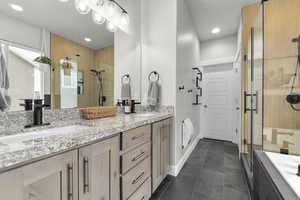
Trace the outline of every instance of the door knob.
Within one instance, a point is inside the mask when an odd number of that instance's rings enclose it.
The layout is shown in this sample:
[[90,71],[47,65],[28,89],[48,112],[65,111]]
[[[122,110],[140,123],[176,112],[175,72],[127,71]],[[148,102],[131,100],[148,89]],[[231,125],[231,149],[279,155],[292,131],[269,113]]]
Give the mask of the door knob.
[[207,108],[209,106],[205,105],[204,104],[204,108]]
[[236,110],[240,110],[240,107],[236,107]]

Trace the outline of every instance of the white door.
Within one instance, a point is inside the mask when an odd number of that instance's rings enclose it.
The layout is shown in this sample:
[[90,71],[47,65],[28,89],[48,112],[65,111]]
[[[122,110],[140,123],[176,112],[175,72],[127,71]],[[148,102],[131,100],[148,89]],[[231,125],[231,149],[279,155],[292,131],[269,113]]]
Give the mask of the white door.
[[205,102],[204,107],[205,128],[204,135],[205,138],[215,139],[219,140],[232,141],[233,136],[232,127],[233,106],[232,89],[232,77],[233,63],[229,64],[225,64],[213,66],[208,66],[204,68],[204,87],[203,89]]

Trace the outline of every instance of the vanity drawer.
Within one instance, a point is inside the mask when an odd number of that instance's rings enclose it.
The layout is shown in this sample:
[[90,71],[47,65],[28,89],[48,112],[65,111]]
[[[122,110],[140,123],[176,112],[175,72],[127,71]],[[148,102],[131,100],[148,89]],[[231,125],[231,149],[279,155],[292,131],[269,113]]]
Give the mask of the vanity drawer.
[[140,162],[151,155],[151,146],[150,142],[147,143],[142,145],[133,150],[130,151],[122,155],[122,173],[124,173],[128,171],[130,169],[135,166]]
[[122,134],[122,150],[124,150],[132,147],[136,145],[144,143],[151,140],[151,125],[146,125],[148,126],[145,126],[137,128],[127,131]]
[[151,164],[149,156],[148,158],[143,161],[134,168],[129,171],[129,172],[122,176],[122,187],[123,185],[122,199],[124,200],[129,199],[127,198],[135,192],[142,184],[143,183],[150,177],[151,173]]
[[128,200],[149,200],[151,197],[151,178],[148,178],[146,182],[139,188],[138,189]]

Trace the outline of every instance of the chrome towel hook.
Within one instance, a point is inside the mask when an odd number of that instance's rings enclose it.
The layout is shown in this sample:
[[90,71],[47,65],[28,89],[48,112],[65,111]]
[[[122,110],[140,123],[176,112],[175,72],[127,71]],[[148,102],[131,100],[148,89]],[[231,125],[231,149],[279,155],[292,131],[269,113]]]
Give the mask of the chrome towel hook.
[[159,81],[160,77],[157,71],[152,71],[148,76],[148,80],[151,81],[151,77],[153,73],[157,79],[157,80],[154,81]]

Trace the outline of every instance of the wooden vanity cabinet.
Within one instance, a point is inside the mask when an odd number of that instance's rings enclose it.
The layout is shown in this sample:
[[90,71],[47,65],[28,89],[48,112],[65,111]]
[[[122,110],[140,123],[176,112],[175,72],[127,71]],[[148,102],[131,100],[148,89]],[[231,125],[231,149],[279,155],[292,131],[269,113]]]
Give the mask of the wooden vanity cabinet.
[[120,196],[119,189],[120,185],[119,184],[119,136],[114,138],[110,139],[79,149],[79,200],[119,200]]
[[16,169],[14,170],[13,170],[0,174],[0,199],[9,200],[22,200],[23,198],[23,177],[21,169]]
[[23,188],[22,188],[24,195],[22,199],[25,200],[40,200],[38,199],[47,200],[78,200],[78,169],[77,154],[77,150],[75,150],[56,156],[40,161],[25,166],[21,168]]
[[115,137],[85,147],[55,156],[6,172],[0,174],[0,199],[11,200],[120,200],[119,169],[119,137]]
[[171,123],[170,119],[167,119],[153,124],[152,127],[152,191],[153,193],[157,189],[160,184],[168,174],[170,165],[170,137]]
[[170,158],[170,140],[171,120],[167,119],[153,124],[140,127],[123,132],[121,135],[71,151],[39,161],[24,166],[4,173],[0,173],[0,199],[15,200],[148,200],[169,172]]

